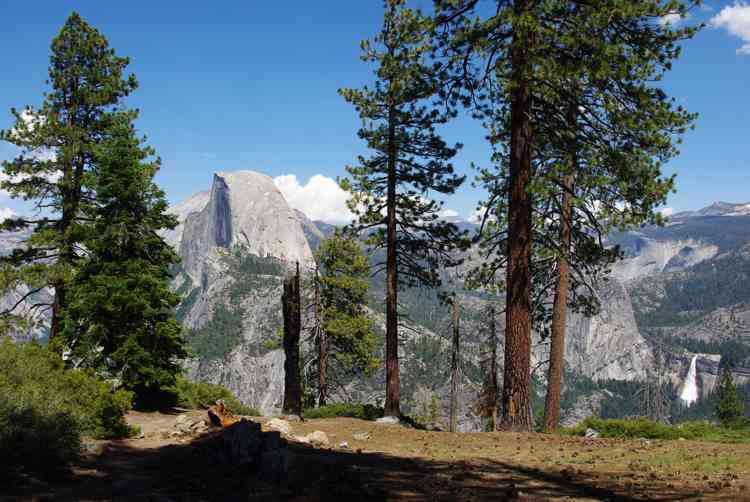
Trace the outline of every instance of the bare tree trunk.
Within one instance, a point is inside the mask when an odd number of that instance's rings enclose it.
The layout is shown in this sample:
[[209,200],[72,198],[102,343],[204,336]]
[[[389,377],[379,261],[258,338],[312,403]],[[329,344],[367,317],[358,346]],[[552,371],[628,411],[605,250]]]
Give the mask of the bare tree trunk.
[[387,219],[387,271],[386,284],[387,288],[386,311],[386,396],[384,416],[400,417],[400,385],[398,351],[398,321],[397,302],[398,282],[396,228],[396,166],[395,109],[392,105],[389,109],[388,151]]
[[452,350],[451,373],[451,387],[450,410],[450,417],[449,432],[457,432],[458,420],[459,363],[460,335],[459,323],[460,319],[460,309],[457,297],[454,293],[452,305],[453,310],[452,315]]
[[317,331],[318,353],[318,406],[325,406],[327,399],[327,376],[328,354],[328,345],[327,334],[323,326],[319,279],[317,267],[315,274],[314,308],[315,328]]
[[567,127],[574,134],[568,147],[568,157],[569,163],[568,170],[563,177],[562,196],[560,207],[560,230],[559,234],[560,248],[557,260],[558,273],[556,282],[551,331],[550,359],[548,371],[548,382],[544,413],[544,431],[553,432],[559,428],[562,385],[564,368],[567,305],[568,301],[570,285],[570,264],[571,242],[573,210],[573,197],[574,183],[578,168],[578,146],[575,134],[578,124],[578,104],[574,102],[569,105],[567,116]]
[[[562,384],[564,365],[567,304],[568,303],[570,267],[569,260],[571,244],[572,208],[574,173],[570,172],[563,177],[563,192],[560,220],[560,241],[561,251],[557,259],[558,273],[554,299],[551,332],[550,359],[548,373],[548,382],[544,413],[544,429],[548,432],[554,432],[559,427]],[[574,160],[571,170],[576,169]]]
[[285,372],[285,383],[283,403],[283,413],[301,416],[301,400],[302,396],[300,370],[300,354],[299,349],[301,322],[300,280],[299,263],[297,263],[295,276],[284,278],[284,292],[282,298],[282,302],[284,322],[284,337],[283,341],[285,356],[284,368]]
[[493,305],[489,305],[487,310],[488,324],[488,334],[484,344],[485,350],[482,362],[483,384],[482,397],[480,405],[482,417],[490,421],[486,428],[494,432],[497,428],[497,369],[496,365],[497,355],[497,339],[495,317],[495,309]]
[[[503,390],[502,427],[507,430],[530,431],[532,427],[530,404],[531,304],[532,199],[528,191],[532,175],[532,165],[531,100],[529,74],[531,70],[529,49],[533,42],[533,35],[527,28],[515,26],[511,58],[514,84],[511,103],[510,185],[508,195],[508,223],[506,289],[506,324]],[[520,16],[528,9],[529,0],[514,0],[515,13]]]

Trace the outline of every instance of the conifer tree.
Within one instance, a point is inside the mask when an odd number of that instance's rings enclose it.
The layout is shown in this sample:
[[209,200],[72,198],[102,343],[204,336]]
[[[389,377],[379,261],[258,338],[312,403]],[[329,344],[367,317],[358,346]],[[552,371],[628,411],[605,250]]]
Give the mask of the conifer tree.
[[4,230],[15,230],[27,227],[33,227],[33,234],[25,246],[2,259],[6,282],[0,286],[5,291],[21,282],[29,286],[28,297],[47,287],[55,289],[53,305],[42,305],[52,310],[50,335],[54,342],[61,329],[61,312],[67,304],[66,290],[73,266],[80,256],[80,245],[88,231],[80,206],[92,197],[87,181],[98,146],[107,135],[122,99],[138,86],[135,77],[123,75],[129,59],[117,56],[103,35],[84,21],[77,13],[72,13],[57,36],[52,40],[48,82],[51,87],[40,107],[10,110],[16,121],[12,129],[0,132],[0,138],[18,147],[22,151],[16,158],[2,164],[5,177],[0,186],[13,197],[31,201],[36,212],[33,216],[7,219],[0,227]]
[[161,164],[152,149],[143,145],[132,124],[138,113],[122,111],[113,119],[103,140],[92,152],[92,170],[86,173],[84,182],[90,190],[90,197],[81,204],[80,211],[88,223],[75,271],[66,289],[66,305],[62,312],[63,326],[62,337],[73,359],[118,377],[123,386],[134,391],[141,403],[157,397],[160,391],[174,384],[180,369],[179,359],[187,356],[180,325],[174,317],[174,310],[179,302],[179,296],[170,290],[170,268],[179,261],[179,257],[157,232],[176,227],[176,217],[167,213],[168,205],[164,192],[152,181]]
[[726,427],[736,425],[742,419],[744,411],[744,406],[739,396],[735,385],[733,379],[731,368],[728,364],[724,366],[717,394],[716,415],[722,425]]
[[369,285],[369,262],[356,240],[339,232],[322,242],[316,253],[316,260],[320,271],[317,279],[319,287],[322,324],[320,331],[318,364],[319,368],[319,404],[325,404],[325,399],[328,394],[328,372],[349,374],[356,373],[368,374],[378,366],[379,362],[375,355],[377,341],[372,328],[372,321],[366,315],[367,296]]
[[343,97],[355,106],[364,123],[358,134],[373,152],[372,157],[359,157],[359,165],[347,168],[351,178],[342,185],[353,193],[348,205],[357,218],[350,228],[356,232],[367,232],[367,244],[371,250],[385,249],[386,259],[375,265],[375,273],[386,271],[386,416],[400,416],[400,386],[398,356],[398,288],[407,285],[439,285],[438,263],[452,263],[451,249],[465,245],[457,226],[438,219],[442,203],[429,199],[432,194],[452,194],[465,179],[455,174],[451,160],[461,145],[448,146],[436,131],[436,127],[448,121],[453,115],[439,111],[428,102],[439,90],[438,70],[426,61],[430,48],[431,19],[405,7],[405,0],[386,0],[382,30],[372,42],[364,40],[362,60],[375,64],[377,80],[374,87],[340,90]]
[[[575,208],[596,227],[601,220],[614,227],[654,219],[654,211],[671,187],[671,180],[661,180],[661,163],[675,154],[672,134],[682,132],[693,117],[669,100],[664,92],[652,85],[679,54],[678,42],[695,34],[696,28],[673,29],[656,21],[667,14],[685,14],[690,5],[681,1],[615,0],[601,3],[527,0],[499,1],[486,17],[477,15],[478,0],[436,0],[436,19],[441,26],[443,54],[449,61],[445,94],[449,102],[471,105],[491,130],[490,139],[498,149],[494,172],[483,178],[490,195],[483,205],[494,221],[484,236],[488,258],[497,257],[488,269],[503,273],[506,296],[506,334],[502,421],[505,428],[528,430],[533,426],[530,413],[530,356],[532,323],[535,311],[534,293],[545,289],[533,284],[535,245],[539,235],[534,222],[544,222],[543,207],[555,185],[559,194],[565,171],[572,172],[570,162],[553,162],[555,176],[541,176],[558,156],[549,155],[548,145],[560,146],[559,137],[576,137],[578,143],[587,145],[588,169],[583,176],[578,168],[574,174],[582,202]],[[576,110],[575,127],[567,120],[570,109]],[[557,246],[551,246],[560,257],[566,253]],[[622,204],[624,198],[638,201],[634,205]],[[570,152],[569,148],[553,148],[557,153]],[[546,249],[536,252],[544,259]],[[591,198],[603,194],[603,201]],[[602,206],[592,213],[595,204]]]

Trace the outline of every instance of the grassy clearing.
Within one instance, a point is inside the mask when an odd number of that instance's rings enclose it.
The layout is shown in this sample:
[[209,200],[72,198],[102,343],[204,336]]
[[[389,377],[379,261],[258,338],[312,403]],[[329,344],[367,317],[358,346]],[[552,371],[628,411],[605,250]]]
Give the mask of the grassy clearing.
[[680,424],[670,425],[646,419],[627,420],[623,419],[604,419],[591,417],[587,419],[575,427],[564,430],[565,435],[584,436],[587,429],[594,429],[604,438],[634,439],[643,438],[648,439],[714,441],[719,442],[750,442],[750,428],[745,427],[731,428],[722,427],[706,421],[685,422]]

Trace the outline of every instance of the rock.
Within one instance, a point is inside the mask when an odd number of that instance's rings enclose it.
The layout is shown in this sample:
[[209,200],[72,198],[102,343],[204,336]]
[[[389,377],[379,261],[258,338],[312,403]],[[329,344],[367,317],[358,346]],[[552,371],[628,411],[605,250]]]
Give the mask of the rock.
[[387,416],[383,417],[376,420],[376,423],[388,425],[399,425],[401,422],[399,418],[394,416]]
[[289,423],[285,420],[277,418],[273,418],[275,419],[270,420],[265,424],[266,428],[274,430],[279,432],[284,435],[289,435],[291,431],[291,427]]
[[329,441],[328,437],[325,432],[321,431],[315,431],[305,436],[299,436],[295,438],[299,442],[312,445],[318,447],[327,446],[329,445]]
[[219,460],[232,465],[249,467],[257,472],[263,481],[271,483],[280,483],[286,479],[289,465],[289,454],[282,446],[281,433],[277,431],[263,432],[259,423],[253,422],[246,419],[242,419],[223,430],[222,437],[222,449],[219,456]]
[[189,420],[187,419],[189,418],[187,414],[181,414],[180,416],[179,414],[175,421],[176,424],[180,424],[184,423]]
[[349,447],[348,442],[344,441],[339,444],[339,448],[344,449],[348,449]]
[[600,433],[594,429],[590,428],[587,428],[585,432],[585,437],[588,438],[598,438],[600,437]]
[[254,464],[259,460],[263,445],[263,439],[260,424],[243,419],[231,425],[224,430],[222,437],[224,446],[223,450],[226,461],[233,465],[241,465]]
[[356,432],[354,433],[353,434],[353,438],[356,440],[361,441],[365,441],[370,439],[371,435],[369,432]]
[[196,433],[203,433],[208,431],[208,425],[203,421],[198,421],[200,422],[196,422],[191,426],[191,430]]
[[292,415],[288,415],[284,418],[289,422],[299,422],[302,420],[300,416],[298,415],[290,414]]

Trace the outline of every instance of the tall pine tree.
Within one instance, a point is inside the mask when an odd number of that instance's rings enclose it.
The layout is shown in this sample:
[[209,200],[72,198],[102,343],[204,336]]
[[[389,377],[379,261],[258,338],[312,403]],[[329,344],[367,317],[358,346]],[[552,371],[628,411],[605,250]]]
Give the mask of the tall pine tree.
[[[487,16],[478,15],[477,0],[436,0],[437,22],[443,26],[443,54],[450,62],[446,83],[448,101],[472,105],[492,130],[490,138],[499,149],[497,171],[487,178],[490,197],[483,205],[498,221],[484,237],[487,247],[496,258],[494,270],[504,273],[506,296],[506,341],[503,395],[503,427],[530,430],[530,341],[535,309],[534,292],[545,290],[533,284],[535,247],[539,239],[538,222],[545,222],[544,208],[553,189],[548,180],[555,180],[557,194],[565,191],[565,171],[573,175],[584,203],[576,206],[587,218],[618,226],[648,218],[672,184],[660,179],[660,164],[674,153],[672,134],[682,132],[692,117],[670,101],[664,92],[652,85],[679,54],[678,42],[693,35],[695,28],[675,30],[657,20],[674,12],[685,13],[689,5],[680,1],[614,0],[602,3],[520,0],[500,1]],[[559,146],[562,135],[592,147],[585,176],[568,162],[555,162],[555,176],[543,176],[551,163],[547,144]],[[634,207],[621,204],[623,199],[640,199]],[[567,253],[557,245],[549,247],[560,257]],[[570,146],[555,150],[568,158]],[[575,110],[575,122],[569,121],[569,110]],[[537,250],[544,259],[548,249]],[[587,209],[599,204],[596,214]],[[604,194],[602,201],[591,198]],[[631,186],[633,176],[639,180]]]
[[376,264],[375,272],[386,271],[386,416],[400,416],[400,385],[398,355],[398,289],[404,285],[436,286],[440,282],[438,264],[453,263],[452,250],[465,244],[456,226],[438,219],[442,204],[429,198],[432,193],[452,194],[465,179],[455,174],[451,161],[460,145],[449,147],[436,132],[436,127],[448,121],[451,116],[431,107],[429,101],[439,90],[438,70],[426,61],[430,46],[431,20],[405,6],[405,0],[386,0],[382,30],[372,43],[364,40],[362,60],[375,64],[377,80],[374,87],[340,90],[344,98],[355,106],[365,124],[358,133],[374,153],[370,158],[360,157],[358,166],[347,168],[351,178],[342,184],[353,193],[348,205],[357,217],[351,227],[355,232],[368,232],[366,243],[372,249],[385,249],[386,259]]
[[61,313],[68,303],[66,292],[74,264],[80,256],[81,244],[89,231],[80,206],[92,198],[92,189],[87,184],[87,175],[93,168],[97,148],[106,136],[118,114],[117,108],[121,102],[137,85],[135,77],[123,75],[129,59],[117,56],[103,35],[84,21],[77,13],[72,13],[52,43],[48,82],[51,87],[40,107],[10,110],[16,121],[12,129],[0,132],[0,138],[18,147],[22,151],[16,158],[2,164],[5,177],[0,186],[13,197],[31,201],[35,210],[34,216],[7,219],[0,227],[4,230],[15,230],[31,226],[34,233],[24,246],[2,260],[6,282],[0,285],[5,292],[22,282],[29,286],[28,297],[46,287],[54,288],[54,299],[51,306],[51,337],[54,341],[61,329]]
[[153,159],[153,150],[142,145],[132,125],[136,112],[121,112],[110,126],[105,140],[92,151],[93,169],[87,173],[85,182],[91,191],[91,196],[80,208],[89,223],[76,270],[67,288],[66,305],[63,311],[63,338],[74,359],[117,377],[125,387],[134,391],[141,402],[146,402],[161,390],[174,384],[180,369],[179,360],[187,355],[179,324],[173,316],[180,297],[170,290],[170,268],[180,260],[174,251],[157,232],[176,227],[176,218],[167,212],[168,206],[164,192],[152,181],[159,167],[159,159]]

